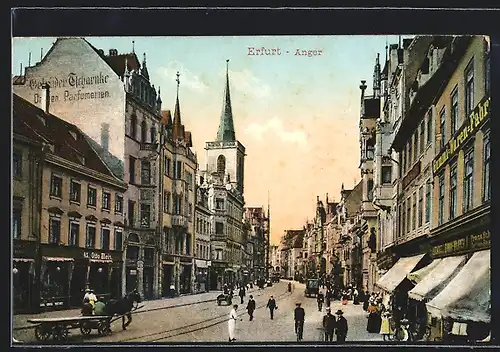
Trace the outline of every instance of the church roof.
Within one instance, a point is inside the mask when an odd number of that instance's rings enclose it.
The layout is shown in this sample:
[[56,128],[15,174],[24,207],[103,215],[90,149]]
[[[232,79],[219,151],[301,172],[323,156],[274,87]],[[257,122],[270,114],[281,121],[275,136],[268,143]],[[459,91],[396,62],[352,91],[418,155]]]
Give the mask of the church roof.
[[[228,67],[226,67],[226,84],[224,94],[223,104],[221,116],[220,123],[217,135],[216,141],[236,141],[233,119],[231,103],[230,96],[229,77],[228,72]],[[228,64],[229,60],[226,61]]]

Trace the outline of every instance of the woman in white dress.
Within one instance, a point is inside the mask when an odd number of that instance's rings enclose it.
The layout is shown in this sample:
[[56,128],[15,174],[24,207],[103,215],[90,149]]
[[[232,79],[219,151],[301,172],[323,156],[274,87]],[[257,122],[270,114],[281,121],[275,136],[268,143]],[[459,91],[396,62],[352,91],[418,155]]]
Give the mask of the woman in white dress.
[[238,305],[233,305],[233,307],[231,311],[230,311],[228,323],[229,341],[230,342],[236,341],[235,336],[236,321],[238,318],[237,313],[236,311],[238,307]]

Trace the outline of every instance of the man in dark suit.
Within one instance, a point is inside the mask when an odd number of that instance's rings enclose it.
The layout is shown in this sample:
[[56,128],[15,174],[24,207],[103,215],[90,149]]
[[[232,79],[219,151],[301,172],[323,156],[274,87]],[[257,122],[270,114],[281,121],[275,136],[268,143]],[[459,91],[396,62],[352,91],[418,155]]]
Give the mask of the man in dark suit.
[[347,321],[343,316],[343,311],[339,309],[336,313],[337,317],[336,328],[336,332],[337,342],[345,342],[348,331],[348,326]]
[[266,306],[269,310],[270,312],[270,316],[271,320],[273,320],[274,310],[277,309],[276,301],[275,300],[273,296],[271,296]]
[[255,301],[253,298],[253,295],[250,295],[249,300],[247,304],[247,311],[249,315],[250,316],[249,321],[252,321],[253,319],[253,314],[255,310],[256,306]]
[[333,341],[333,336],[336,324],[336,320],[335,316],[331,314],[331,308],[327,306],[326,310],[326,314],[323,318],[323,324],[325,339],[325,341]]

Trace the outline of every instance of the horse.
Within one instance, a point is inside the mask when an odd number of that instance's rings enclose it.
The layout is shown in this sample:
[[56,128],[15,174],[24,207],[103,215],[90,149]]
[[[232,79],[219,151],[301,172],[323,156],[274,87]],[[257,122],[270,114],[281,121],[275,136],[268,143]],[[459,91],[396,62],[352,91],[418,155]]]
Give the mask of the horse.
[[[122,327],[125,331],[127,327],[132,321],[132,316],[131,311],[134,306],[134,302],[141,303],[141,297],[136,288],[134,290],[126,294],[125,297],[120,300],[111,299],[106,305],[104,309],[107,315],[111,317],[116,316],[114,315],[122,316]],[[125,315],[127,318],[127,322],[125,322]]]

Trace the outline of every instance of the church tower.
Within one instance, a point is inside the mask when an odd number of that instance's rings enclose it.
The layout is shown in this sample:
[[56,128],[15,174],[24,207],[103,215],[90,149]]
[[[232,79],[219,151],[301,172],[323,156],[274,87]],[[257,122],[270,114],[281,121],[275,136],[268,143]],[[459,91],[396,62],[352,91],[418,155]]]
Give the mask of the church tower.
[[209,175],[215,176],[220,179],[226,184],[231,184],[242,196],[244,189],[244,166],[245,148],[236,138],[231,105],[229,81],[228,68],[228,64],[229,60],[226,60],[226,83],[224,93],[222,111],[219,126],[215,142],[206,142],[207,169]]

